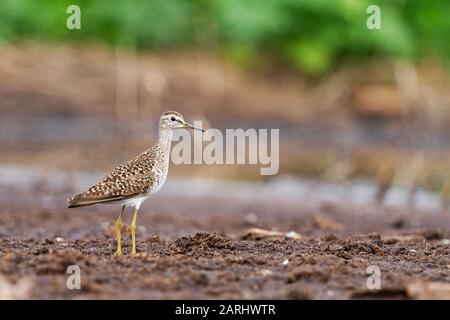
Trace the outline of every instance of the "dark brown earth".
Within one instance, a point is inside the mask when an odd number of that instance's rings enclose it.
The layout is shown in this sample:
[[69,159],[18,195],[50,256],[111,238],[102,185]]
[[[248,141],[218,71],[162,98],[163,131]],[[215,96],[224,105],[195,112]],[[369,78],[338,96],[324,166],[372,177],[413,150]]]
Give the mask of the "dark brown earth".
[[[337,299],[395,298],[401,299],[437,297],[449,298],[450,267],[449,220],[446,213],[419,212],[381,208],[359,208],[330,204],[311,209],[280,204],[237,203],[228,199],[169,199],[161,195],[141,208],[137,256],[131,258],[128,226],[123,226],[124,257],[113,256],[115,249],[115,220],[118,208],[111,206],[99,206],[73,210],[64,208],[64,197],[60,195],[37,201],[37,206],[27,205],[26,194],[17,194],[14,200],[2,197],[3,204],[0,221],[0,292],[16,298],[73,299],[164,299],[192,298],[197,299]],[[281,237],[263,239],[246,234],[251,227],[289,232],[294,231],[303,237],[298,240]],[[66,288],[67,268],[71,265],[78,265],[81,271],[81,290],[70,290]],[[377,265],[381,271],[381,290],[369,290],[366,286],[368,275],[365,269],[371,265]]]

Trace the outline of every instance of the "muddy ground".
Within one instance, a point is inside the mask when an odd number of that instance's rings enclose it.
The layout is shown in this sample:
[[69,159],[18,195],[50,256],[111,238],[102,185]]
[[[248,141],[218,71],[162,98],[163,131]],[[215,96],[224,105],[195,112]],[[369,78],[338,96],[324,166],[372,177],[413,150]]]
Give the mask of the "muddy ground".
[[[44,196],[38,191],[34,194],[17,190],[11,198],[2,190],[2,206],[0,219],[0,292],[4,298],[63,299],[179,299],[344,299],[387,298],[402,299],[438,297],[449,298],[450,266],[450,220],[445,212],[416,212],[412,209],[392,209],[381,207],[358,207],[327,203],[314,208],[267,202],[256,203],[235,201],[222,198],[173,198],[161,195],[142,207],[139,219],[137,256],[130,257],[129,225],[123,226],[124,256],[115,257],[115,219],[119,209],[114,206],[103,206],[69,209],[64,208],[65,194]],[[371,265],[377,265],[381,271],[381,290],[369,290],[366,285],[368,275],[365,270]],[[66,286],[69,265],[79,265],[81,273],[81,290],[69,290]],[[267,230],[277,230],[288,235],[269,238],[249,233],[250,229],[255,227]],[[126,221],[131,220],[131,212],[127,213]]]

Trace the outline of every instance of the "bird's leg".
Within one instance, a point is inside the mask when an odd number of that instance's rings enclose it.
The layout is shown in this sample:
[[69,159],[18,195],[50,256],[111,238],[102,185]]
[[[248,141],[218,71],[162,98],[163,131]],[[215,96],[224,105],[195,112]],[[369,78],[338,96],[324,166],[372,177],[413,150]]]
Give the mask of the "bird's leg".
[[130,228],[131,228],[132,246],[132,255],[135,255],[136,253],[136,240],[135,235],[137,216],[139,208],[140,207],[136,207],[134,213],[133,219]]
[[117,220],[116,219],[117,233],[117,251],[116,251],[115,255],[120,256],[122,255],[121,246],[121,228],[122,216],[124,212],[125,206],[122,206],[122,208],[119,216]]

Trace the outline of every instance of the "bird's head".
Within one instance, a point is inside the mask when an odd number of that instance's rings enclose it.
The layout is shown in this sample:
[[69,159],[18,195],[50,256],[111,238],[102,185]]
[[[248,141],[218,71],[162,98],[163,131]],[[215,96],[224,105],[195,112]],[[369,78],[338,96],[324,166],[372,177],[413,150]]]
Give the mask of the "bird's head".
[[183,116],[179,113],[175,111],[166,111],[161,115],[160,120],[160,128],[168,130],[172,129],[183,128],[190,128],[196,130],[198,130],[204,132],[204,130],[199,128],[196,128],[192,125],[184,121]]

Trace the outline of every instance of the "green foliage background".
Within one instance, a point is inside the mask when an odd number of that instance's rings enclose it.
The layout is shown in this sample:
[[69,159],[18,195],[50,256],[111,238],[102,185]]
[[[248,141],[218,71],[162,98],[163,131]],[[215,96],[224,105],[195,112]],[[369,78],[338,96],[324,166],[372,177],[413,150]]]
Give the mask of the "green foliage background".
[[[449,63],[450,57],[450,0],[388,0],[384,1],[368,0],[140,0],[0,0],[0,42],[14,42],[29,38],[41,41],[105,42],[112,45],[135,46],[139,48],[168,49],[173,50],[199,48],[223,53],[225,57],[245,66],[276,61],[282,62],[311,75],[319,75],[325,72],[345,56],[365,58],[372,56],[389,56],[415,58],[426,56],[438,57]],[[381,6],[382,30],[369,31],[366,26],[367,8],[371,3]],[[66,28],[67,8],[72,3],[81,7],[82,30],[71,31]]]

